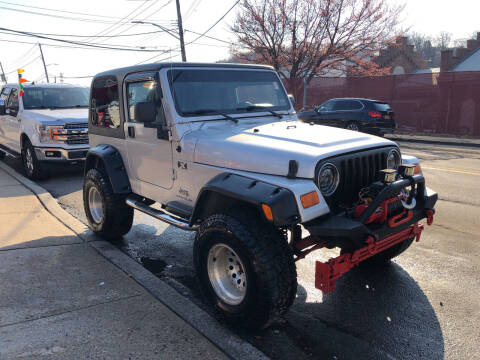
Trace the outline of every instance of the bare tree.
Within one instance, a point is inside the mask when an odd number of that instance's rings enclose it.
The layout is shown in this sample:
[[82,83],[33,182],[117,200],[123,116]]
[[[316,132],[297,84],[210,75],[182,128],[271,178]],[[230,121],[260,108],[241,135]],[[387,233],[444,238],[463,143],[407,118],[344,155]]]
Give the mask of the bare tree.
[[315,76],[323,74],[332,69],[344,70],[348,67],[367,74],[382,73],[386,70],[381,70],[370,60],[378,48],[393,38],[403,6],[392,7],[388,6],[386,0],[243,0],[232,29],[238,38],[238,48],[234,50],[236,57],[246,62],[263,62],[271,65],[285,78],[306,78],[308,82]]
[[439,33],[435,40],[435,44],[440,50],[444,50],[448,49],[451,44],[452,40],[452,34],[448,32],[443,31]]

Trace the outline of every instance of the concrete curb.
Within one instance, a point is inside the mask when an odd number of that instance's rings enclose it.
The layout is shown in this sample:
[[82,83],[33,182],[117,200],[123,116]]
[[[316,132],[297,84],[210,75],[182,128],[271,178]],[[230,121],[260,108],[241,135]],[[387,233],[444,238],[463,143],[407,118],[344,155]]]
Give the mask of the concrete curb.
[[469,147],[480,148],[480,143],[468,142],[450,141],[436,140],[432,140],[420,138],[408,137],[399,137],[386,135],[385,138],[389,140],[396,141],[405,142],[420,143],[436,145],[456,146],[461,147]]
[[130,276],[162,303],[204,336],[232,359],[268,359],[268,357],[249,343],[243,340],[222,326],[212,317],[188,299],[180,294],[169,285],[151,273],[138,263],[126,255],[113,245],[98,238],[88,227],[62,208],[49,192],[37,184],[21,175],[4,163],[0,161],[1,168],[34,193],[46,210],[59,221],[72,231],[101,255]]

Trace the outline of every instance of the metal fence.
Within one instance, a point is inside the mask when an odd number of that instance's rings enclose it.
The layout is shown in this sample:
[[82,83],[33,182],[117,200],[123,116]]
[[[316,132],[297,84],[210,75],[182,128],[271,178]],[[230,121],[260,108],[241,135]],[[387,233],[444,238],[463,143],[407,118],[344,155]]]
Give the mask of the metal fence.
[[443,134],[464,135],[480,137],[480,72],[445,72],[447,73],[393,75],[389,76],[367,77],[315,78],[304,88],[304,82],[300,79],[286,79],[284,82],[288,92],[295,96],[297,111],[304,107],[308,109],[320,104],[329,99],[340,97],[352,97],[371,98],[388,102],[395,113],[395,117],[399,130],[403,132],[417,132],[437,134]]

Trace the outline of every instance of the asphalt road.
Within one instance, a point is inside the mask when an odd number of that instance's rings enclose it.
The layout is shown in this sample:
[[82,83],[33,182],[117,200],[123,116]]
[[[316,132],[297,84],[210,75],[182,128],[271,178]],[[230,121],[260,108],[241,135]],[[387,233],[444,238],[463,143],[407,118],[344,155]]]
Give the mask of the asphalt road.
[[[480,149],[475,148],[406,143],[400,143],[403,153],[417,156],[421,161],[427,185],[440,194],[434,226],[426,228],[419,243],[416,243],[382,272],[354,269],[336,283],[336,292],[324,296],[314,286],[314,262],[319,259],[325,260],[335,254],[334,250],[313,252],[297,264],[299,286],[296,301],[282,324],[253,334],[234,330],[274,359],[308,358],[322,359],[480,359]],[[192,264],[192,246],[193,234],[168,226],[136,211],[134,226],[117,246],[208,311],[199,298],[199,291]],[[82,196],[82,172],[78,169],[70,169],[39,183],[56,197],[61,206],[85,223]],[[7,159],[7,163],[21,172],[21,167],[18,161]]]

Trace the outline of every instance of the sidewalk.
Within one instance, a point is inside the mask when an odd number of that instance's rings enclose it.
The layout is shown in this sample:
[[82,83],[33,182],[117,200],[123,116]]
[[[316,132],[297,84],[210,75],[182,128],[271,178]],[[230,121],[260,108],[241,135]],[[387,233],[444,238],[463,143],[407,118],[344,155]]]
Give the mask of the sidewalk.
[[222,359],[228,357],[219,348],[163,304],[129,275],[115,266],[49,212],[32,192],[0,167],[0,359],[43,359],[154,359]]
[[436,136],[418,135],[402,134],[385,134],[385,137],[390,140],[396,141],[400,141],[422,143],[441,145],[459,146],[470,147],[480,147],[480,139],[464,138],[460,137]]

